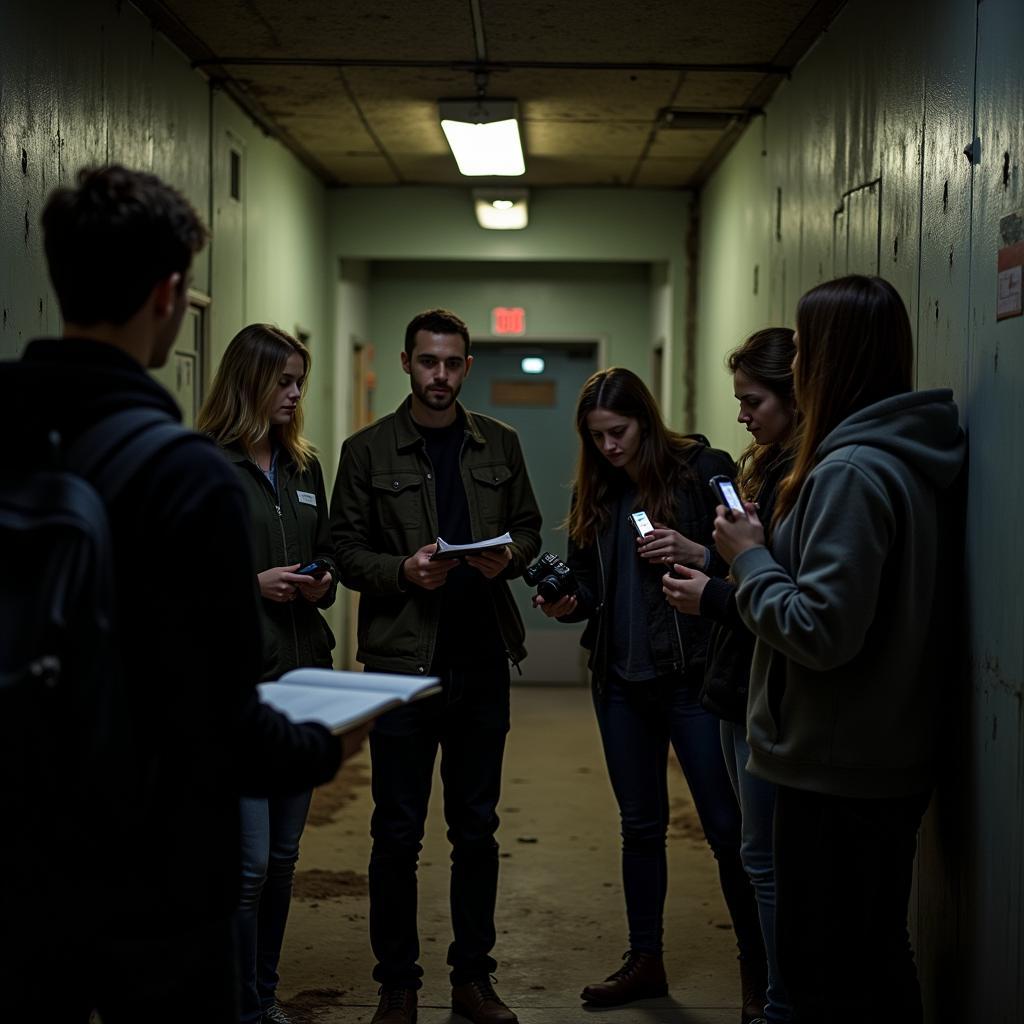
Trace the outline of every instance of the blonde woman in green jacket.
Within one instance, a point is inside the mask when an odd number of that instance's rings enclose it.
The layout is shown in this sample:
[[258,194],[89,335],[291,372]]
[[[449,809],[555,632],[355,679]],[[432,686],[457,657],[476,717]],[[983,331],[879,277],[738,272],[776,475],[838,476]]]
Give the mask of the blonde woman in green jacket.
[[[270,680],[297,666],[331,667],[332,635],[320,612],[334,601],[337,575],[333,560],[323,475],[312,445],[302,435],[302,398],[310,367],[310,354],[302,343],[272,325],[256,324],[243,328],[229,344],[198,419],[198,428],[212,435],[236,467],[250,503],[254,554],[264,627],[264,678]],[[238,925],[241,965],[241,1022],[281,1022],[289,1019],[276,1001],[277,968],[289,907],[294,868],[311,795],[309,791],[275,798],[242,798],[242,875]]]

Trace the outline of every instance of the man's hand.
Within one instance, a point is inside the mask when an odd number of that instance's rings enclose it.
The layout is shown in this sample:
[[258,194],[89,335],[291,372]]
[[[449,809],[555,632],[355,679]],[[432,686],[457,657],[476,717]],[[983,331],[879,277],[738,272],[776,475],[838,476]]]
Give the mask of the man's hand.
[[454,559],[431,561],[430,557],[437,549],[436,543],[429,543],[405,559],[402,564],[402,573],[407,581],[426,590],[434,590],[444,585],[448,573],[458,562]]
[[466,556],[466,562],[479,571],[488,579],[493,579],[507,567],[511,560],[510,548],[506,545],[499,548],[490,549],[473,556]]
[[302,576],[294,572],[303,563],[296,563],[290,566],[274,567],[258,574],[260,593],[265,599],[280,603],[286,603],[295,599],[299,592],[297,588],[302,583],[307,581],[308,577]]
[[740,516],[732,512],[724,505],[717,506],[713,535],[717,551],[730,565],[740,553],[754,547],[765,545],[764,529],[757,515],[757,506],[753,503],[745,502],[746,516]]
[[342,762],[346,761],[360,751],[365,740],[373,728],[373,720],[342,734]]
[[298,583],[299,592],[306,601],[314,602],[319,601],[327,592],[332,582],[332,576],[328,571],[317,578],[306,574],[297,574],[302,582]]
[[548,618],[557,618],[568,614],[575,610],[578,602],[575,595],[563,596],[553,603],[546,602],[544,598],[535,594],[532,599],[533,606],[541,610]]
[[701,598],[709,577],[701,571],[687,567],[677,563],[672,568],[679,578],[666,574],[662,579],[663,589],[667,602],[676,610],[685,614],[699,615]]

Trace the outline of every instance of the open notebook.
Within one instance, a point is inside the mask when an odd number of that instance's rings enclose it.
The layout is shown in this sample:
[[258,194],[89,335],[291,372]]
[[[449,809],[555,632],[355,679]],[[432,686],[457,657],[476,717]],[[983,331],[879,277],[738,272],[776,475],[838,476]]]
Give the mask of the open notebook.
[[420,699],[441,692],[439,678],[391,674],[354,672],[312,668],[291,670],[275,682],[260,684],[258,688],[261,700],[282,713],[294,723],[316,722],[340,735],[408,701]]
[[450,544],[442,538],[437,538],[437,550],[430,556],[430,560],[459,559],[463,558],[467,555],[475,555],[485,551],[506,546],[513,543],[512,537],[507,532],[502,535],[487,539],[464,544]]

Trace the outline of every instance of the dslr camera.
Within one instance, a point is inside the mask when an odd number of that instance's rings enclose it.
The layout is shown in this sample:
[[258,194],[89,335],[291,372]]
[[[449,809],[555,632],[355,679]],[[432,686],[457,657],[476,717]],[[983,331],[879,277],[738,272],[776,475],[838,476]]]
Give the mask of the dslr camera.
[[525,569],[523,575],[527,582],[537,588],[537,594],[549,603],[553,603],[563,597],[575,594],[577,590],[576,580],[570,567],[554,554],[544,552],[535,563]]

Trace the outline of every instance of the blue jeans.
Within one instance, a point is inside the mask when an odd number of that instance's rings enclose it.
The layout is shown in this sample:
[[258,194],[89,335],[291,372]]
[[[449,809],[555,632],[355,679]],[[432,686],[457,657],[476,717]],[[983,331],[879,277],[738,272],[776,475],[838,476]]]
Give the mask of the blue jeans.
[[722,759],[718,719],[700,707],[697,688],[672,678],[632,684],[612,676],[607,680],[603,695],[595,697],[595,708],[611,782],[619,806],[622,832],[622,869],[631,949],[636,952],[661,953],[664,903],[667,890],[666,836],[669,820],[667,765],[669,744],[674,749],[690,789],[703,831],[717,862],[723,895],[730,913],[742,958],[755,964],[764,962],[764,951],[753,890],[740,862],[740,810]]
[[484,977],[494,971],[497,963],[490,955],[496,940],[494,919],[498,874],[497,813],[504,746],[509,726],[509,671],[502,661],[492,668],[444,673],[444,693],[408,704],[379,718],[370,736],[374,808],[371,825],[372,845],[369,873],[371,947],[378,961],[372,977],[384,986],[420,987],[422,974],[417,926],[417,868],[437,751],[441,750],[441,774],[448,839],[452,846],[450,892],[453,938],[447,956],[453,986]]
[[750,774],[746,768],[750,753],[743,724],[723,720],[720,725],[722,748],[728,773],[741,808],[742,826],[741,860],[754,888],[767,958],[768,984],[765,1018],[770,1022],[786,1022],[790,1020],[790,1007],[779,976],[775,939],[775,884],[773,850],[773,824],[776,789],[775,785]]
[[295,865],[299,852],[299,843],[311,800],[311,791],[295,795],[272,798],[242,798],[240,803],[242,871],[240,904],[236,918],[241,976],[241,1022],[258,1022],[263,1011],[274,1003],[278,977],[277,971],[289,909]]

